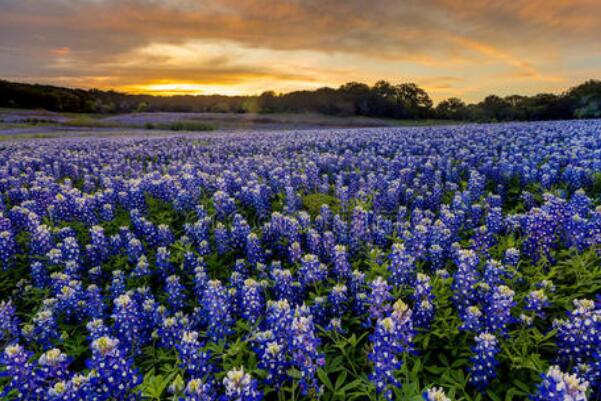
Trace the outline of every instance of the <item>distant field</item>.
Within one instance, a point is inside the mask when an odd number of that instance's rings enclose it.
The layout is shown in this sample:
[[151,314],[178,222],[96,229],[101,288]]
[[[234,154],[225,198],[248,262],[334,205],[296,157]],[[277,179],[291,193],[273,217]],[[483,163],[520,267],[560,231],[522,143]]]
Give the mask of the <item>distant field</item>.
[[153,113],[137,113],[112,115],[90,114],[57,113],[45,111],[30,110],[0,109],[0,134],[30,134],[60,130],[69,130],[85,128],[94,129],[136,129],[178,131],[243,130],[303,129],[333,127],[374,127],[415,126],[453,124],[457,122],[446,120],[398,120],[363,117],[343,117],[314,114],[268,114],[246,113],[242,114],[224,113],[169,113],[165,112]]

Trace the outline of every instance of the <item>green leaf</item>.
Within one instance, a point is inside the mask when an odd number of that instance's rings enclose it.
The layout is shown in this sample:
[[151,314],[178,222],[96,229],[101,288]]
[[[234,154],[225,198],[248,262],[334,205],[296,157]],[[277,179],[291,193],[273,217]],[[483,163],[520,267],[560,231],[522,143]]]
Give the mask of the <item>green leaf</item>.
[[[323,369],[319,368],[317,371],[317,374],[322,383],[332,392],[336,391],[330,380],[327,374]],[[293,369],[289,369],[289,371],[291,370]]]
[[334,389],[339,389],[344,383],[346,379],[347,375],[346,371],[342,371],[338,376],[334,387],[336,388]]
[[446,371],[446,368],[438,366],[428,366],[424,369],[427,371],[431,373],[436,375],[440,375],[442,372]]
[[502,401],[502,399],[496,394],[491,390],[489,390],[488,389],[487,394],[493,401]]
[[362,384],[360,379],[357,379],[353,381],[349,383],[348,383],[338,390],[346,392],[355,388]]
[[518,379],[514,379],[513,382],[514,385],[527,394],[528,393],[530,392],[530,388],[524,383]]

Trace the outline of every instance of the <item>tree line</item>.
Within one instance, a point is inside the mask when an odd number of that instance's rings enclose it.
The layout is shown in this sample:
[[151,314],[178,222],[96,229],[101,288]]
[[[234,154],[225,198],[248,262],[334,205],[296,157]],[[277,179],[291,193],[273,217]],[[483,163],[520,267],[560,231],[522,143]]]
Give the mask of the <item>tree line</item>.
[[38,109],[61,112],[88,113],[117,113],[140,112],[206,112],[239,113],[251,112],[268,113],[318,113],[343,116],[362,116],[401,119],[441,119],[475,121],[541,120],[601,117],[601,80],[589,80],[560,94],[543,93],[532,96],[515,95],[503,97],[491,94],[478,103],[468,104],[456,97],[443,100],[435,106],[427,92],[413,83],[394,84],[381,80],[371,86],[357,82],[349,82],[337,88],[326,87],[313,90],[304,90],[281,94],[269,91],[257,96],[189,95],[160,96],[128,94],[112,91],[74,89],[45,85],[17,83],[0,80],[0,107]]

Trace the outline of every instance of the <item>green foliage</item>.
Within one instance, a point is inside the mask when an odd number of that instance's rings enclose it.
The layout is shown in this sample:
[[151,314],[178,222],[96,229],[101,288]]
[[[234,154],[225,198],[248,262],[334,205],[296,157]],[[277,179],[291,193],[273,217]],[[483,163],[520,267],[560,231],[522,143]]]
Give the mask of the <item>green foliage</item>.
[[92,128],[115,128],[120,126],[118,124],[105,121],[99,118],[96,118],[83,115],[85,116],[80,116],[69,120],[61,124],[67,126],[73,127]]
[[336,213],[340,210],[340,203],[337,197],[321,193],[315,193],[313,194],[309,194],[302,197],[303,208],[309,212],[313,216],[319,214],[320,209],[323,204],[328,205],[333,212]]
[[[326,87],[313,90],[296,91],[284,94],[267,91],[259,96],[224,96],[220,95],[170,96],[133,95],[109,91],[71,89],[45,85],[36,85],[0,81],[0,107],[40,108],[53,111],[100,113],[151,112],[155,111],[184,112],[241,113],[249,112],[270,113],[316,113],[345,116],[365,116],[412,120],[432,118],[448,120],[474,121],[478,122],[583,118],[598,118],[601,114],[601,81],[590,80],[570,89],[561,95],[543,93],[532,96],[513,95],[504,97],[489,95],[479,103],[466,105],[461,99],[451,98],[442,101],[434,108],[428,93],[414,83],[392,83],[381,80],[371,86],[357,82],[349,82],[337,88]],[[170,124],[149,124],[149,129],[162,129],[204,131],[208,128],[186,127],[187,123],[169,128]],[[67,123],[73,125],[87,127],[107,126],[102,122],[83,118]]]
[[149,122],[144,124],[144,129],[155,130],[160,130],[183,131],[211,131],[216,128],[212,125],[198,121],[190,120],[181,120],[170,123],[153,123]]
[[598,172],[593,175],[593,184],[590,193],[590,195],[598,200],[600,199],[601,195],[601,172]]
[[165,399],[163,396],[165,395],[170,384],[174,384],[183,386],[183,380],[181,374],[180,375],[176,369],[166,374],[156,374],[153,368],[144,377],[143,383],[140,386],[140,390],[144,398],[153,401],[159,401]]

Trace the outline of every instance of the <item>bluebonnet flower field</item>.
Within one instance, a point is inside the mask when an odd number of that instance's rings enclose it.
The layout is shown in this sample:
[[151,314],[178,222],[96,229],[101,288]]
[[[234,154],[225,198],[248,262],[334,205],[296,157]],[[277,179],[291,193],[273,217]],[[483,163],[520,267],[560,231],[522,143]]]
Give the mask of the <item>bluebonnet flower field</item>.
[[140,400],[227,401],[289,400],[564,401],[601,400],[601,120],[429,127],[211,133],[155,136],[57,138],[4,141],[0,146],[0,394],[3,400],[68,401]]

